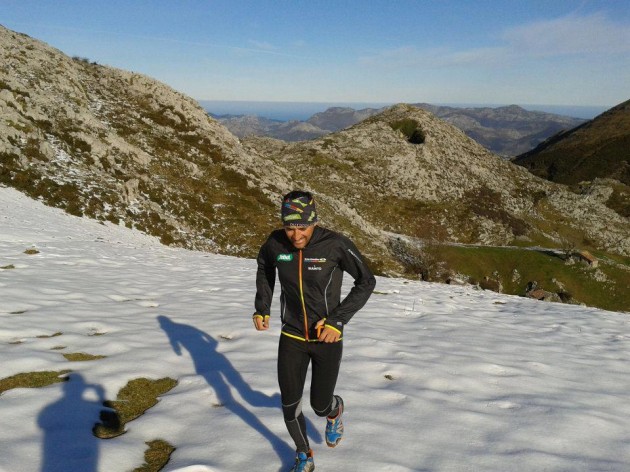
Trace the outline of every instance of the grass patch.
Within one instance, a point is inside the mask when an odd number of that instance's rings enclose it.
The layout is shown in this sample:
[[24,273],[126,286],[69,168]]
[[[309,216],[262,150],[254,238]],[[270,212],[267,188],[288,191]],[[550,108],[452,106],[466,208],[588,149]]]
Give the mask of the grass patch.
[[31,248],[24,251],[24,254],[30,255],[39,254],[40,252],[40,251],[34,248]]
[[471,212],[476,215],[487,218],[495,222],[500,223],[508,227],[514,236],[525,236],[528,232],[528,225],[522,220],[513,216],[505,209],[500,193],[493,190],[485,186],[482,186],[464,193],[464,198]]
[[352,166],[347,163],[324,154],[318,153],[314,150],[312,150],[313,156],[310,161],[313,166],[317,166],[335,170],[339,172],[352,172]]
[[[503,293],[518,295],[523,295],[528,282],[537,281],[539,287],[551,292],[562,293],[576,301],[592,306],[614,311],[630,311],[630,274],[621,268],[605,263],[601,258],[598,270],[605,276],[605,281],[597,281],[594,276],[594,270],[579,262],[569,266],[560,256],[545,252],[515,248],[489,247],[473,247],[434,245],[428,249],[436,259],[443,262],[448,270],[467,275],[474,281],[483,281],[486,277],[500,280],[503,287]],[[564,289],[560,288],[554,280],[561,283]]]
[[607,206],[616,212],[620,215],[630,219],[630,186],[621,184],[612,185],[614,190],[606,203]]
[[17,374],[6,378],[0,379],[0,394],[8,390],[18,388],[39,388],[62,382],[67,381],[67,377],[61,377],[70,372],[70,370],[63,370],[58,372],[52,371],[43,371]]
[[12,264],[6,266],[0,267],[0,269],[5,270],[15,269],[15,266]]
[[[412,198],[403,198],[392,195],[385,199],[369,199],[355,203],[357,212],[378,225],[382,226],[385,230],[426,240],[433,240],[442,241],[448,238],[446,227],[439,221],[444,217],[454,218],[453,209],[448,203],[423,202]],[[348,234],[352,234],[353,228],[347,228]],[[327,214],[334,214],[333,208]]]
[[85,353],[66,353],[68,354],[63,354],[64,358],[65,358],[69,361],[73,362],[80,361],[89,361],[101,359],[107,357],[102,355],[93,355]]
[[145,463],[141,466],[133,470],[133,472],[159,472],[168,462],[172,453],[174,452],[176,448],[166,441],[158,439],[146,443],[149,447],[145,452],[144,457]]
[[115,413],[106,412],[102,412],[101,417],[102,422],[95,425],[93,432],[96,437],[104,439],[112,438],[120,435],[125,432],[124,425],[140,416],[147,410],[157,404],[159,396],[169,391],[177,385],[177,381],[170,378],[165,378],[154,380],[143,378],[140,378],[129,381],[119,392],[115,401],[105,401],[103,405],[113,409]]
[[60,332],[56,332],[56,333],[49,335],[41,335],[37,336],[37,338],[42,339],[56,337],[60,336],[64,333]]

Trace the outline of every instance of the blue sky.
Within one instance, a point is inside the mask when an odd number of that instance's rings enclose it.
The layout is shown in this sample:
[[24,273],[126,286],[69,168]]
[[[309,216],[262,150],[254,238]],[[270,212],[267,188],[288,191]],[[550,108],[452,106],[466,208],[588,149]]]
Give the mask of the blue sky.
[[614,105],[630,98],[630,0],[580,1],[558,0],[474,0],[413,1],[409,0],[253,1],[144,1],[140,0],[70,1],[0,0],[0,24],[43,41],[71,56],[80,56],[104,64],[147,74],[199,100],[231,100],[388,103],[407,102],[491,104]]

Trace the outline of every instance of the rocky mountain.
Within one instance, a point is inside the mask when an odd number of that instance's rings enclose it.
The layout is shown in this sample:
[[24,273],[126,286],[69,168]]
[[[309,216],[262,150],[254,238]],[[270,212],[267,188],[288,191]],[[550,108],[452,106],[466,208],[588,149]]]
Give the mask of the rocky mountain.
[[323,112],[317,113],[305,121],[292,120],[284,122],[253,115],[215,115],[209,110],[210,115],[217,119],[231,132],[240,138],[245,138],[251,136],[265,136],[292,142],[296,141],[311,140],[353,125],[383,110],[369,108],[358,110],[346,107],[332,107]]
[[[190,98],[146,76],[96,64],[84,59],[67,57],[59,51],[29,37],[0,27],[0,184],[8,185],[71,213],[130,226],[160,237],[167,244],[251,257],[277,221],[279,196],[295,187],[315,191],[324,225],[347,233],[358,243],[376,271],[384,275],[416,274],[430,270],[432,280],[440,280],[459,271],[458,261],[430,253],[429,246],[469,248],[474,253],[474,246],[577,246],[606,255],[620,272],[630,253],[630,222],[594,199],[543,179],[491,153],[450,124],[417,107],[399,104],[344,130],[309,141],[292,142],[256,137],[239,140]],[[610,271],[604,275],[615,283]]]
[[[463,108],[440,106],[421,103],[412,105],[428,111],[457,127],[489,150],[503,157],[511,157],[530,150],[549,137],[582,124],[586,120],[542,112],[528,111],[516,105],[493,108]],[[329,133],[345,129],[385,110],[383,109],[367,108],[359,110],[347,107],[331,107],[325,111],[314,115],[304,122],[290,121],[285,123],[254,116],[217,117],[230,131],[239,137],[263,136],[290,141],[314,139]]]
[[[527,171],[489,152],[458,129],[423,110],[409,105],[398,105],[343,131],[311,141],[291,143],[265,138],[249,138],[243,141],[247,150],[268,156],[275,164],[287,170],[298,185],[316,189],[331,206],[337,206],[335,213],[345,213],[346,222],[360,226],[368,238],[383,232],[456,243],[499,245],[512,244],[516,239],[539,241],[574,235],[582,238],[597,239],[611,250],[630,251],[630,237],[624,235],[629,223],[600,204],[590,207],[590,201],[551,183],[531,176]],[[601,237],[603,228],[612,229],[607,223],[614,220],[617,228],[606,244]],[[587,222],[589,214],[603,212],[608,216],[599,223]],[[562,230],[559,221],[567,222],[568,226]]]
[[241,139],[250,136],[267,136],[288,141],[297,141],[313,139],[327,134],[331,131],[319,128],[310,123],[296,120],[284,121],[273,120],[263,117],[252,115],[224,116],[210,114],[228,129],[232,133]]
[[321,129],[332,132],[341,130],[347,128],[368,118],[385,110],[385,108],[367,108],[358,110],[348,107],[329,107],[326,111],[314,114],[307,122]]
[[[3,119],[0,125],[0,182],[14,186],[49,204],[66,208],[71,213],[133,226],[159,236],[166,242],[204,249],[251,255],[251,223],[254,219],[261,228],[271,228],[275,207],[268,198],[278,194],[261,182],[249,167],[254,156],[244,153],[238,139],[213,119],[193,100],[159,82],[139,74],[102,66],[84,59],[67,57],[59,51],[29,37],[0,27],[0,107]],[[285,175],[267,167],[265,177],[276,176],[278,186],[287,186]],[[242,231],[227,236],[220,228],[234,225],[242,227]]]
[[462,108],[443,106],[436,106],[424,103],[420,103],[415,105],[432,113],[457,127],[463,131],[470,137],[498,155],[505,157],[515,156],[530,150],[549,137],[562,131],[566,131],[584,123],[583,119],[536,111],[529,111],[519,106],[515,105],[491,108],[491,107]]
[[526,168],[532,173],[545,179],[570,185],[580,184],[580,191],[592,194],[599,194],[610,207],[615,209],[624,216],[630,217],[630,99],[612,108],[589,122],[565,132],[556,134],[532,150],[515,158],[513,162]]

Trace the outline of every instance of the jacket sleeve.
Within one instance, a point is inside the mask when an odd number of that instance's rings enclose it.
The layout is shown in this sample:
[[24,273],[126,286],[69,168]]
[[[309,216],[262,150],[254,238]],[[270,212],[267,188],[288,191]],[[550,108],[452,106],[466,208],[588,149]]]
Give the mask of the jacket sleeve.
[[342,270],[350,274],[354,279],[354,286],[342,302],[329,315],[326,324],[340,331],[343,331],[343,326],[350,321],[354,314],[364,306],[374,290],[376,283],[375,278],[357,248],[348,238],[342,237],[341,242],[341,247],[342,253],[339,265]]
[[270,315],[270,311],[275,283],[276,273],[275,262],[270,254],[269,239],[260,249],[257,259],[256,292],[255,301],[255,314],[266,315]]

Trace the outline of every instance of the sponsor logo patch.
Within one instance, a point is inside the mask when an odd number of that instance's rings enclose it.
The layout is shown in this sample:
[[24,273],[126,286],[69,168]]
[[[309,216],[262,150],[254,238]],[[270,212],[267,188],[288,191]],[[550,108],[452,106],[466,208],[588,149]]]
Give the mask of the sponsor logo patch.
[[289,262],[293,260],[293,254],[278,254],[277,259],[278,262]]
[[324,263],[326,262],[326,258],[304,258],[304,262],[309,263]]
[[318,266],[308,266],[307,269],[310,270],[322,270],[322,267]]

